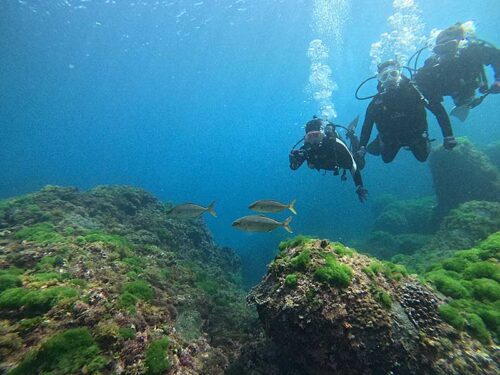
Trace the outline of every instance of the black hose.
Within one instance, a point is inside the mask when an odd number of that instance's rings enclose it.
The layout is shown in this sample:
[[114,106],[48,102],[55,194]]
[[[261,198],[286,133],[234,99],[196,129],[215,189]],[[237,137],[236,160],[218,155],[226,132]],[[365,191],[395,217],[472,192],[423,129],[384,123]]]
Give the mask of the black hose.
[[418,60],[420,56],[421,53],[426,49],[430,47],[430,44],[427,44],[425,45],[414,53],[409,59],[407,63],[408,66],[410,66],[412,60],[415,58],[414,69],[414,71],[417,71]]
[[292,152],[297,146],[298,145],[303,141],[304,141],[305,137],[302,137],[292,148]]
[[364,84],[373,79],[376,79],[377,76],[375,75],[373,76],[368,78],[361,82],[355,92],[355,98],[358,100],[366,100],[371,99],[377,95],[377,94],[365,97],[359,97],[358,94],[359,91]]

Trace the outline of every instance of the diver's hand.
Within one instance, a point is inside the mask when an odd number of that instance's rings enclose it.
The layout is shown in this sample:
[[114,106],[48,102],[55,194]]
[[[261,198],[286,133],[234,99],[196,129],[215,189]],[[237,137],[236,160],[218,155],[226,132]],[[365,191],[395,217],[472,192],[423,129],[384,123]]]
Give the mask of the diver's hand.
[[447,150],[452,150],[456,145],[457,147],[457,142],[454,137],[455,136],[447,136],[449,137],[444,137],[443,143],[443,147]]
[[366,148],[365,146],[361,146],[357,152],[356,150],[356,156],[360,159],[364,159],[365,155],[367,151],[366,152]]
[[302,152],[298,150],[293,150],[289,155],[289,159],[290,167],[292,170],[296,170],[297,169],[301,166],[304,161],[304,156]]
[[368,197],[368,190],[366,189],[361,185],[359,186],[358,186],[356,190],[356,194],[357,194],[359,199],[362,203],[366,201]]
[[491,86],[489,92],[492,94],[499,94],[500,92],[500,80],[496,80]]

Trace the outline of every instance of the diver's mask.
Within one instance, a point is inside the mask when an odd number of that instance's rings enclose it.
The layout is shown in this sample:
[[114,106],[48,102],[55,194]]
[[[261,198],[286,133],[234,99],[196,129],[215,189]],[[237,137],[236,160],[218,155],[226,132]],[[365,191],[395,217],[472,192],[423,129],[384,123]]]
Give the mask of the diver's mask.
[[306,134],[304,138],[304,143],[307,145],[319,145],[322,141],[324,137],[324,134],[319,130],[317,131],[311,131]]
[[378,72],[377,78],[384,88],[388,88],[397,86],[401,80],[401,71],[399,67],[395,65],[390,65],[379,73]]

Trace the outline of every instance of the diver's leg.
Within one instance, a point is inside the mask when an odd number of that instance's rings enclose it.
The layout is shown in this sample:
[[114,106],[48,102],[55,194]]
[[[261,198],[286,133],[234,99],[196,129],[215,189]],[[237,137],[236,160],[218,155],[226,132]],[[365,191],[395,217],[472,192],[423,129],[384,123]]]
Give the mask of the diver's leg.
[[401,146],[397,143],[396,142],[392,142],[386,143],[388,142],[383,142],[382,146],[381,151],[382,160],[386,163],[392,162],[397,154]]
[[376,156],[380,156],[381,152],[381,142],[379,134],[372,142],[367,145],[367,152],[372,155]]
[[417,160],[421,162],[425,162],[427,159],[429,155],[430,151],[430,143],[428,139],[427,138],[423,138],[411,146],[410,148],[413,154]]

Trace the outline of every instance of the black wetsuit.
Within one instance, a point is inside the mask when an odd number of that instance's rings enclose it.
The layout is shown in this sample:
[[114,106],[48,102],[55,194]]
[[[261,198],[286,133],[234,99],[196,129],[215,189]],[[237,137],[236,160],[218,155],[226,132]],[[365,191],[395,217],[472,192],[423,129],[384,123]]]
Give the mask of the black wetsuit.
[[442,102],[444,96],[451,96],[457,106],[467,104],[469,100],[475,96],[475,90],[483,86],[486,90],[488,88],[484,71],[484,65],[491,65],[494,71],[496,80],[500,80],[500,50],[483,42],[471,42],[466,47],[459,49],[454,56],[441,58],[436,55],[429,57],[425,62],[423,67],[419,69],[415,76],[415,82],[427,100],[431,103]]
[[356,187],[363,186],[361,175],[353,156],[346,144],[342,140],[337,137],[325,137],[319,144],[315,145],[304,144],[298,151],[296,155],[295,163],[290,165],[291,170],[297,170],[305,160],[310,168],[320,170],[325,170],[337,172],[340,169],[350,170]]
[[[379,135],[375,141],[379,147],[382,158],[385,163],[391,162],[395,157],[401,147],[408,146],[418,161],[426,161],[430,151],[430,146],[427,132],[428,126],[425,108],[429,109],[436,116],[444,137],[452,136],[451,124],[446,112],[440,102],[431,106],[424,99],[422,95],[408,79],[403,76],[398,86],[389,90],[379,92],[372,100],[367,109],[361,133],[360,147],[366,147],[370,138],[374,122],[376,125]],[[368,148],[370,153],[371,144]]]

